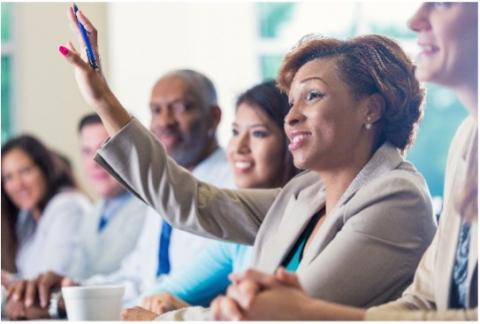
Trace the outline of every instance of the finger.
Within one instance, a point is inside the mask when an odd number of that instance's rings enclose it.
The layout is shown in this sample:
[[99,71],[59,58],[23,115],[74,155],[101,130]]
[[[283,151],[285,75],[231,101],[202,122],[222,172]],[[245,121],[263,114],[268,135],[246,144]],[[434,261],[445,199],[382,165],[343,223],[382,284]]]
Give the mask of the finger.
[[96,29],[89,19],[85,16],[81,10],[78,10],[76,16],[78,20],[84,27],[88,33],[92,46],[96,47],[98,45],[97,42],[97,31]]
[[37,290],[37,284],[36,280],[31,280],[30,282],[29,280],[26,286],[25,299],[25,306],[28,307],[32,306],[36,298]]
[[275,272],[275,278],[279,281],[289,286],[301,289],[303,289],[301,285],[297,275],[293,273],[288,272],[282,267]]
[[232,275],[234,279],[236,282],[240,282],[244,280],[251,280],[257,283],[262,287],[260,288],[270,288],[276,286],[280,285],[279,284],[274,275],[257,271],[258,270],[251,269],[246,270],[246,271]]
[[77,16],[75,15],[73,7],[69,7],[67,14],[68,14],[69,25],[72,31],[76,36],[78,40],[79,44],[83,44],[83,39],[79,28]]
[[72,49],[67,48],[63,46],[60,46],[59,49],[60,53],[65,57],[67,61],[76,66],[82,70],[87,71],[89,71],[90,67],[89,66],[78,54],[78,53],[73,52]]
[[14,285],[13,290],[14,288],[13,296],[13,300],[18,301],[20,301],[23,297],[26,282],[22,280],[23,281],[21,281]]
[[238,321],[242,319],[243,317],[239,307],[237,305],[233,300],[227,297],[225,297],[221,299],[221,301],[220,305],[222,317],[225,319],[233,320]]
[[70,40],[68,43],[68,44],[71,51],[78,55],[79,54],[80,54],[74,45]]
[[[88,37],[93,51],[93,55],[94,55],[98,66],[100,66],[99,62],[100,58],[98,48],[98,34],[96,29],[89,19],[85,16],[81,10],[78,10],[76,14],[77,21],[79,21],[83,26],[87,32]],[[82,38],[82,42],[83,44],[83,40]]]
[[13,294],[15,291],[15,285],[14,283],[10,285],[7,290],[7,300],[11,299],[13,295]]
[[61,277],[58,276],[51,273],[47,273],[39,277],[38,282],[38,288],[37,286],[40,301],[40,305],[44,308],[47,307],[48,303],[50,299],[50,295],[53,289],[53,288],[58,287]]
[[159,315],[173,310],[176,308],[171,304],[166,302],[160,302],[158,303],[153,305],[152,309],[149,310]]
[[129,316],[130,312],[130,309],[124,309],[123,311],[122,309],[121,316],[121,320],[126,321],[130,320]]
[[210,309],[211,319],[215,321],[220,321],[227,320],[226,316],[223,315],[222,310],[222,305],[221,307],[224,298],[226,297],[222,296],[219,296],[212,301],[210,305]]
[[254,299],[260,290],[260,286],[256,282],[246,279],[239,284],[230,286],[227,292],[227,296],[231,298],[237,302],[242,308],[246,309],[250,307]]

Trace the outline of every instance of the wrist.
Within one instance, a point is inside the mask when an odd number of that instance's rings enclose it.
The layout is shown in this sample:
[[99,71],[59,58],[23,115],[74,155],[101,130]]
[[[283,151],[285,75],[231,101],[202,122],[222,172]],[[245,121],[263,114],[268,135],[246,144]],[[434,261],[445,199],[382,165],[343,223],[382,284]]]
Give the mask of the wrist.
[[366,310],[365,309],[356,307],[333,303],[318,299],[313,299],[309,305],[310,310],[310,314],[316,317],[311,319],[326,321],[335,321],[339,320],[356,321],[360,321],[364,319]]
[[96,110],[99,116],[102,120],[102,122],[110,136],[113,136],[119,131],[126,125],[130,122],[131,118],[130,114],[127,111],[121,104],[112,92],[108,89],[102,99],[98,104],[95,110]]

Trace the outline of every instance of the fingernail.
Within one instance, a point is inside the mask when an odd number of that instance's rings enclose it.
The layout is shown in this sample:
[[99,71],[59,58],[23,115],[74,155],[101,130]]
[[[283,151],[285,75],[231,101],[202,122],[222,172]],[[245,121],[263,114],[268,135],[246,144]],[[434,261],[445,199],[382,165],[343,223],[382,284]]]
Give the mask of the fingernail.
[[20,296],[16,294],[13,296],[13,298],[16,302],[17,301],[20,299]]
[[25,306],[28,307],[30,307],[32,304],[32,300],[31,299],[27,299],[25,302]]
[[67,48],[63,46],[59,46],[59,50],[63,56],[67,56],[69,53],[69,52],[68,48]]

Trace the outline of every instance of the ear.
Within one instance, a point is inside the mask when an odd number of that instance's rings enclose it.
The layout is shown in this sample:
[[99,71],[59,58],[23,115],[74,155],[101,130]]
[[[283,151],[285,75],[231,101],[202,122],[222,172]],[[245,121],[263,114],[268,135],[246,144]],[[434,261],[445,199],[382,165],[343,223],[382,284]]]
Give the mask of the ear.
[[376,93],[371,95],[367,98],[367,100],[364,111],[364,122],[366,123],[373,124],[379,120],[382,116],[385,109],[385,100],[380,94]]
[[211,128],[216,129],[218,126],[221,120],[222,111],[221,111],[220,107],[215,105],[210,108],[211,118],[212,123]]

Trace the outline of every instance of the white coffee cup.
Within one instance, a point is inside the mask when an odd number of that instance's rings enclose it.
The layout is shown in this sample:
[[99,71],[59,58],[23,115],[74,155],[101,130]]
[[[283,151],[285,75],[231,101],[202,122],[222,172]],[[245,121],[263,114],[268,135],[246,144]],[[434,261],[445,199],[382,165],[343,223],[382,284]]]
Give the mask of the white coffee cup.
[[66,308],[68,320],[73,321],[104,320],[111,321],[120,320],[122,305],[122,299],[125,289],[123,285],[103,285],[99,286],[91,286],[63,287],[62,292]]

